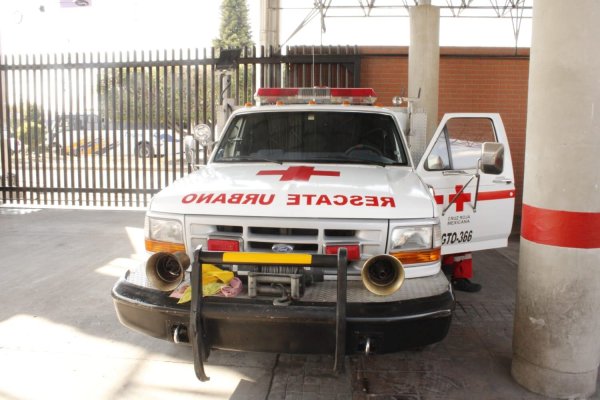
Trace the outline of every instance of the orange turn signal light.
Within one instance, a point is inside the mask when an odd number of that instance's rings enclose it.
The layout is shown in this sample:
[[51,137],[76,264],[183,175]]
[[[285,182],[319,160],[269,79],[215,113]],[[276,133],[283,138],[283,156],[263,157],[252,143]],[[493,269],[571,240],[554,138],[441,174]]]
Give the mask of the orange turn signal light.
[[435,248],[435,249],[415,251],[407,251],[405,252],[389,253],[393,256],[400,260],[403,265],[408,264],[429,263],[439,261],[441,257],[441,248]]
[[176,243],[160,241],[148,239],[145,239],[145,247],[147,251],[156,253],[161,252],[174,253],[180,251],[185,251],[185,245],[181,243]]

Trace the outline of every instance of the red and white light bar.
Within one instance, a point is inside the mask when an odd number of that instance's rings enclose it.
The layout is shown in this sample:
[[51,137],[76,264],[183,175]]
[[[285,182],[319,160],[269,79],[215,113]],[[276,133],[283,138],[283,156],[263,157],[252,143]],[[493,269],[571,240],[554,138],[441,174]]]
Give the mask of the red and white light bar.
[[342,104],[365,105],[373,105],[378,97],[372,88],[259,88],[256,93],[255,98],[258,105],[275,104]]

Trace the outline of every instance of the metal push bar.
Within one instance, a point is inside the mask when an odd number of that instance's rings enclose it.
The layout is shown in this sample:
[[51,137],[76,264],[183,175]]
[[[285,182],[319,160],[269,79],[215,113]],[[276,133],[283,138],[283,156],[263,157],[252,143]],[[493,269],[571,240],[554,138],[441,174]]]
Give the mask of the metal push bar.
[[210,351],[210,347],[206,331],[204,327],[202,310],[203,296],[201,280],[201,265],[207,263],[219,265],[228,264],[261,265],[280,265],[295,266],[305,268],[337,268],[337,299],[335,307],[335,324],[336,328],[335,335],[335,358],[333,370],[337,372],[343,371],[346,342],[346,314],[347,292],[347,252],[346,248],[340,248],[337,255],[285,254],[263,253],[225,252],[205,252],[200,246],[195,250],[191,273],[192,298],[191,302],[190,325],[190,340],[193,349],[194,367],[197,378],[201,381],[210,380],[204,370],[204,363],[207,359]]

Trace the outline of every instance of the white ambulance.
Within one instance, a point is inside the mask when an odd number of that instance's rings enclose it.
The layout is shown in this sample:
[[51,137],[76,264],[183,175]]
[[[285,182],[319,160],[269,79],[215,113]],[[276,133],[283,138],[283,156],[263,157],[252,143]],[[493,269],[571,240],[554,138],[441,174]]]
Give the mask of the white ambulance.
[[[393,352],[423,346],[442,340],[447,334],[455,303],[452,288],[441,269],[441,256],[505,246],[511,229],[515,194],[512,165],[505,130],[498,114],[446,114],[429,145],[417,150],[415,133],[407,134],[407,112],[373,106],[376,97],[372,89],[322,89],[285,88],[257,90],[257,105],[237,109],[229,118],[207,164],[158,193],[151,201],[145,224],[146,246],[150,256],[146,264],[128,272],[116,284],[112,293],[118,317],[126,327],[163,339],[192,345],[198,378],[206,379],[202,366],[211,348],[274,352],[335,354],[335,369],[342,368],[344,354]],[[206,293],[209,271],[221,271],[238,282],[232,290]],[[195,132],[196,139],[206,146],[207,126]],[[177,299],[189,286],[192,301]],[[410,152],[424,154],[417,161]],[[221,287],[232,289],[224,279]]]

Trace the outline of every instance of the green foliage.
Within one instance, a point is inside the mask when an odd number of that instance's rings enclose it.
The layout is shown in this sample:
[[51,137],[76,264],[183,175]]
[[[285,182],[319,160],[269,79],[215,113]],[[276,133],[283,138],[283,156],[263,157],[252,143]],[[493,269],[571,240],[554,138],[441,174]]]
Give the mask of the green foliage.
[[41,144],[44,139],[44,127],[42,124],[31,121],[25,121],[22,126],[20,125],[17,129],[17,136],[22,143],[32,146],[35,146],[37,140],[38,145]]
[[[108,70],[99,76],[98,89],[100,96],[100,110],[101,116],[111,129],[115,124],[118,129],[123,124],[124,129],[161,128],[167,127],[181,133],[181,129],[186,129],[188,122],[192,125],[199,123],[208,123],[211,119],[211,107],[210,68],[207,68],[207,99],[203,99],[204,72],[201,67],[191,66],[189,72],[187,67],[173,66],[156,66],[152,67],[128,67],[112,70]],[[207,112],[206,119],[203,114],[205,108]]]
[[[29,151],[37,151],[41,150],[45,135],[45,114],[44,110],[34,103],[27,103],[23,108],[22,122],[19,116],[15,122],[16,124],[16,136]],[[14,108],[18,113],[21,109],[20,105],[15,105]]]
[[221,22],[219,38],[213,39],[213,46],[220,48],[237,48],[252,47],[254,44],[251,38],[251,30],[248,18],[248,8],[246,0],[223,0],[221,7]]
[[[187,125],[193,126],[200,123],[209,123],[213,121],[212,108],[217,106],[219,101],[219,78],[215,77],[215,88],[212,87],[211,66],[189,66],[176,66],[128,67],[104,70],[99,74],[97,86],[100,102],[99,106],[100,116],[106,123],[108,128],[120,128],[122,123],[124,129],[161,128],[173,129],[180,134],[187,130]],[[236,79],[232,79],[232,93],[239,93],[241,103],[245,99],[252,99],[252,66],[240,65],[238,69],[239,77],[239,86]],[[244,87],[248,87],[244,97]],[[246,76],[249,82],[243,82]],[[206,84],[206,93],[203,89]]]

